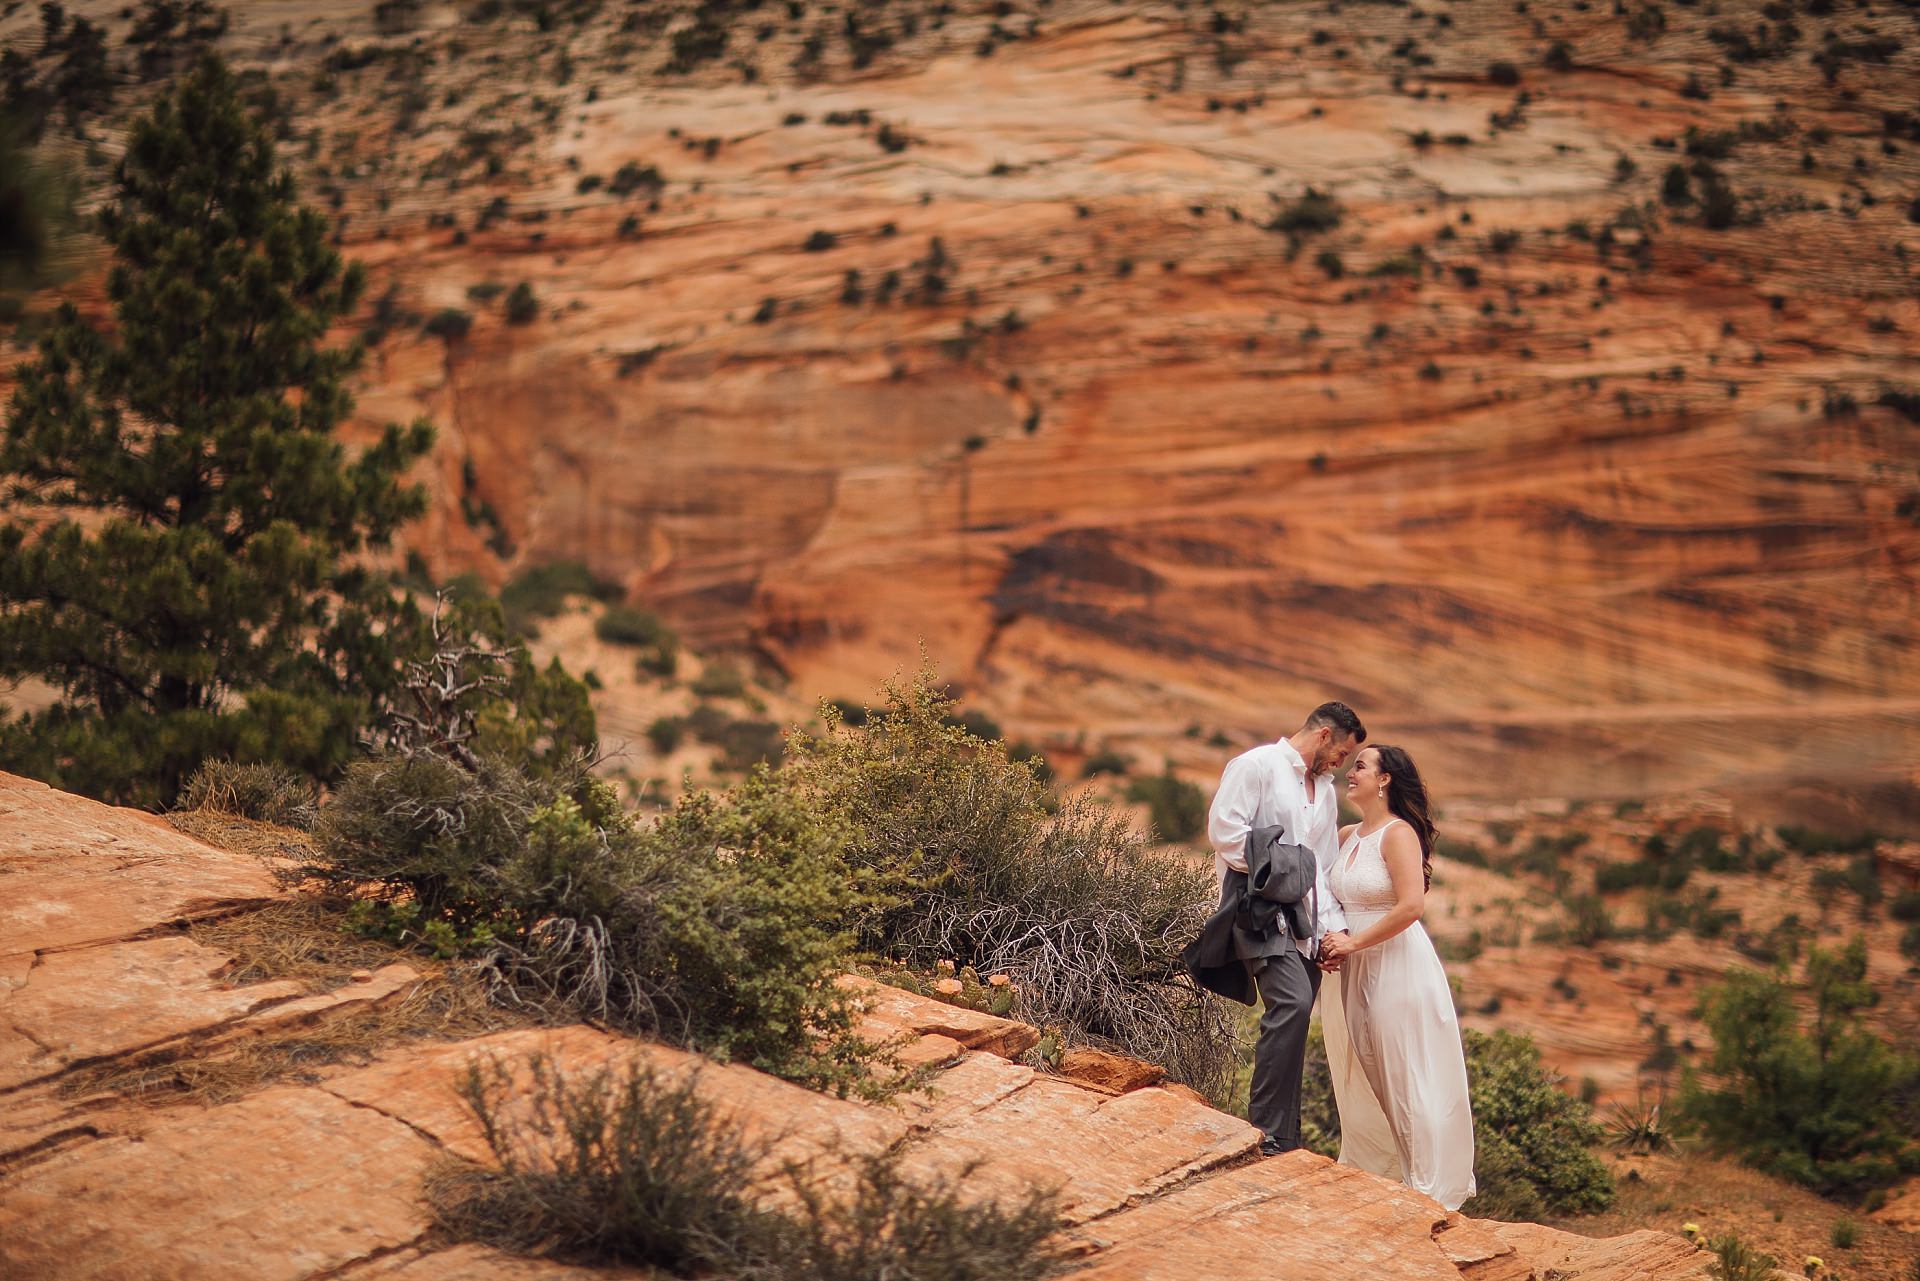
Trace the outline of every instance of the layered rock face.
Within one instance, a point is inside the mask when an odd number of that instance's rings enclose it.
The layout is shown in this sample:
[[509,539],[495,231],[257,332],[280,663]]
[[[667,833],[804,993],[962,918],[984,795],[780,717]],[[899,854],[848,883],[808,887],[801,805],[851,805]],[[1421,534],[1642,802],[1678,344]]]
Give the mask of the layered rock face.
[[[1920,758],[1920,671],[1914,655],[1915,461],[1915,263],[1915,33],[1894,14],[1655,6],[1148,6],[1057,4],[637,14],[609,5],[576,25],[561,4],[481,23],[451,5],[409,5],[397,32],[378,36],[366,15],[288,4],[237,14],[233,49],[272,73],[308,146],[302,172],[348,216],[343,242],[391,293],[363,407],[368,422],[426,414],[441,426],[435,515],[410,540],[439,573],[579,558],[667,612],[700,642],[754,648],[809,693],[861,696],[921,647],[1010,729],[1068,748],[1084,733],[1218,768],[1187,730],[1270,734],[1323,696],[1347,698],[1453,794],[1624,795],[1736,786],[1763,800],[1805,780],[1880,786],[1898,811]],[[446,307],[472,312],[472,330],[443,342],[416,323]],[[479,286],[525,283],[534,295],[516,314]]]
[[[258,860],[212,849],[128,810],[115,810],[0,773],[0,1272],[37,1281],[181,1278],[565,1279],[641,1273],[579,1269],[448,1242],[431,1234],[421,1180],[446,1155],[485,1159],[483,1136],[452,1087],[475,1057],[511,1063],[538,1052],[564,1071],[589,1071],[639,1058],[671,1077],[695,1069],[691,1055],[582,1026],[514,1029],[471,1038],[390,1045],[362,1065],[321,1066],[217,1104],[155,1104],[95,1086],[120,1065],[220,1055],[247,1037],[322,1024],[358,1007],[407,1001],[419,978],[395,964],[328,993],[302,997],[291,982],[233,983],[225,955],[182,936],[180,926],[275,893]],[[889,1107],[833,1099],[739,1066],[704,1065],[699,1086],[745,1133],[774,1143],[770,1160],[834,1159],[903,1146],[914,1174],[972,1170],[967,1187],[986,1198],[1057,1187],[1079,1276],[1135,1280],[1244,1277],[1248,1257],[1268,1259],[1281,1277],[1345,1274],[1438,1281],[1525,1281],[1577,1272],[1589,1281],[1704,1278],[1707,1255],[1679,1239],[1649,1230],[1600,1241],[1546,1228],[1468,1220],[1403,1187],[1305,1153],[1250,1161],[1259,1133],[1114,1055],[1049,1076],[1015,1061],[1039,1039],[1032,1027],[878,988],[868,1016],[872,1035],[904,1038],[906,1059],[930,1068],[929,1084]]]

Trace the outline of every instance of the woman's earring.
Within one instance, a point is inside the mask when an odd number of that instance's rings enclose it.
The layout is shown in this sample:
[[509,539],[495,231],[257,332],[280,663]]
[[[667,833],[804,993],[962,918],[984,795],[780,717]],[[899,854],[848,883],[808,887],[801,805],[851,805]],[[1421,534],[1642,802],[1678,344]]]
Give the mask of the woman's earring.
[[1385,793],[1386,788],[1383,786],[1377,789],[1377,796],[1383,798]]

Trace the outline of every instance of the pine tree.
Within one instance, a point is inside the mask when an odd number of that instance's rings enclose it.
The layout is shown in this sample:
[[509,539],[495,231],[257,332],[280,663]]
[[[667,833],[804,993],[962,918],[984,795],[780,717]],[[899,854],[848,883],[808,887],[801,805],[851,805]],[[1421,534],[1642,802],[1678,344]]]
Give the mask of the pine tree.
[[133,127],[100,228],[115,256],[106,287],[115,319],[101,332],[64,304],[40,338],[37,358],[23,368],[0,443],[0,483],[8,487],[0,534],[0,679],[39,678],[59,691],[51,708],[0,723],[0,760],[55,784],[125,803],[166,805],[198,762],[212,756],[283,763],[322,778],[339,769],[398,678],[401,653],[418,638],[419,613],[356,560],[425,508],[425,495],[400,477],[432,444],[429,425],[388,426],[378,441],[351,459],[332,434],[352,408],[348,385],[363,352],[324,343],[330,325],[353,310],[364,276],[329,247],[325,218],[298,202],[292,177],[276,166],[271,135],[245,109],[237,80],[217,58],[208,57]]

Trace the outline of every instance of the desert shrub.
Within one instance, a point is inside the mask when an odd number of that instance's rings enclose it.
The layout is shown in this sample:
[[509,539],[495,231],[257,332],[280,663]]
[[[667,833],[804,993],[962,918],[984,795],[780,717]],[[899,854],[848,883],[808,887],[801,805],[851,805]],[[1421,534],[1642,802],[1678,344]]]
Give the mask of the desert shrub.
[[1487,76],[1490,82],[1498,86],[1511,87],[1520,83],[1521,78],[1519,70],[1511,61],[1497,61],[1489,65]]
[[637,828],[622,812],[612,790],[579,766],[572,775],[536,778],[501,757],[482,757],[473,769],[432,751],[387,755],[355,766],[320,817],[315,874],[352,890],[374,884],[382,891],[363,923],[407,925],[406,935],[437,950],[483,951],[500,999],[598,1019],[739,1059],[789,1078],[841,1089],[868,1087],[864,1064],[875,1049],[852,1034],[853,999],[834,982],[850,961],[849,938],[840,925],[862,902],[859,881],[842,857],[842,837],[764,771],[728,793],[694,793],[652,827]]
[[1641,1093],[1633,1103],[1616,1103],[1610,1106],[1603,1128],[1609,1146],[1619,1151],[1635,1154],[1657,1154],[1677,1151],[1675,1128],[1666,1108],[1663,1088],[1660,1095],[1650,1099]]
[[602,641],[643,647],[637,666],[643,674],[665,678],[673,675],[678,665],[678,637],[654,611],[635,606],[616,605],[611,607],[596,620],[595,633]]
[[850,962],[850,936],[841,925],[865,905],[861,879],[844,858],[844,830],[812,809],[784,782],[763,770],[726,792],[692,793],[650,828],[624,830],[560,808],[543,852],[532,850],[502,881],[540,904],[541,917],[517,948],[497,962],[510,983],[581,1013],[661,1035],[793,1079],[843,1090],[870,1086],[863,1065],[875,1049],[852,1034],[855,1000],[835,981]]
[[1128,786],[1127,799],[1148,804],[1154,830],[1167,842],[1184,842],[1192,840],[1201,832],[1207,818],[1207,798],[1198,786],[1167,773],[1135,780]]
[[1889,909],[1891,916],[1896,920],[1909,923],[1920,921],[1920,889],[1901,892],[1893,898]]
[[203,762],[187,780],[175,805],[176,810],[207,810],[300,829],[310,828],[315,820],[317,795],[312,781],[275,764],[240,764],[225,760],[210,760]]
[[1617,928],[1605,905],[1596,895],[1574,895],[1565,902],[1567,939],[1579,946],[1592,947],[1616,935]]
[[691,685],[692,691],[698,696],[704,698],[738,698],[746,693],[745,678],[736,666],[723,660],[716,660],[709,663]]
[[526,325],[537,319],[540,309],[538,300],[528,283],[523,281],[514,287],[507,295],[505,303],[505,315],[508,323],[515,325]]
[[1103,774],[1126,775],[1131,767],[1131,760],[1115,749],[1102,749],[1089,756],[1083,768],[1083,777],[1090,778]]
[[554,798],[553,787],[494,757],[482,758],[477,769],[468,769],[446,754],[423,750],[409,754],[387,753],[351,764],[329,803],[321,810],[314,830],[319,857],[313,873],[349,891],[364,894],[369,886],[378,887],[381,902],[407,904],[408,920],[421,924],[438,920],[463,937],[485,924],[489,939],[503,907],[494,893],[498,872],[523,846],[534,811]]
[[472,325],[472,314],[456,308],[444,308],[426,320],[422,325],[423,331],[430,335],[451,341],[463,338],[469,333]]
[[753,1207],[754,1177],[764,1151],[748,1145],[699,1094],[697,1074],[670,1083],[642,1061],[569,1079],[549,1060],[536,1055],[523,1068],[524,1080],[499,1059],[471,1063],[458,1091],[480,1125],[495,1165],[461,1163],[438,1170],[429,1182],[429,1204],[441,1228],[457,1239],[476,1239],[517,1251],[536,1250],[598,1262],[655,1267],[680,1275],[723,1270],[772,1257],[776,1219]]
[[1632,888],[1652,887],[1660,881],[1660,867],[1644,859],[1630,862],[1608,862],[1597,865],[1594,870],[1595,892],[1602,894],[1613,893]]
[[1164,1066],[1180,1080],[1217,1096],[1224,1090],[1232,1040],[1220,1003],[1188,984],[1179,954],[1218,897],[1210,873],[1152,852],[1119,809],[1086,797],[1062,803],[1026,764],[1011,760],[1003,743],[982,740],[945,721],[953,709],[924,670],[914,682],[886,687],[887,706],[862,730],[850,729],[829,713],[822,738],[791,740],[789,772],[820,807],[846,823],[851,861],[874,877],[891,900],[856,921],[863,945],[922,967],[944,960],[1011,975],[1020,991],[1019,1016]]
[[1295,246],[1306,236],[1331,230],[1339,225],[1343,216],[1343,210],[1337,199],[1309,186],[1302,195],[1285,204],[1266,225],[1267,229],[1284,233]]
[[1775,1257],[1750,1247],[1736,1235],[1728,1233],[1709,1240],[1705,1245],[1716,1257],[1708,1266],[1709,1275],[1716,1281],[1777,1281],[1779,1262]]
[[918,1180],[904,1175],[899,1149],[851,1160],[845,1178],[823,1182],[810,1166],[786,1166],[784,1209],[762,1207],[759,1173],[770,1156],[766,1143],[745,1141],[731,1119],[701,1096],[697,1071],[673,1081],[641,1061],[568,1080],[549,1060],[535,1056],[519,1074],[497,1060],[472,1066],[459,1090],[494,1155],[492,1165],[452,1161],[429,1176],[429,1202],[440,1227],[451,1236],[593,1263],[640,1266],[680,1276],[728,1275],[767,1281],[1001,1281],[1037,1281],[1062,1267],[1053,1242],[1062,1225],[1055,1194],[1032,1192],[1010,1205],[968,1198],[961,1192],[973,1170]]
[[508,626],[514,633],[529,634],[536,631],[538,621],[559,615],[569,596],[586,596],[601,599],[616,597],[621,589],[617,585],[598,579],[582,562],[562,560],[529,566],[515,574],[502,588],[498,598]]
[[1701,1012],[1715,1043],[1703,1074],[1688,1073],[1681,1099],[1683,1111],[1715,1142],[1755,1168],[1807,1185],[1824,1195],[1861,1195],[1920,1168],[1920,1149],[1912,1137],[1920,1125],[1920,1059],[1884,1041],[1861,1017],[1878,999],[1867,981],[1865,943],[1857,938],[1843,950],[1809,949],[1803,975],[1813,1017],[1805,1021],[1797,1004],[1801,993],[1786,971],[1734,970],[1704,995]]
[[860,877],[844,856],[844,829],[808,809],[794,792],[763,771],[725,794],[693,793],[657,823],[641,829],[625,816],[611,787],[589,773],[590,754],[531,736],[542,720],[499,670],[511,657],[444,639],[433,665],[416,665],[418,714],[395,718],[377,755],[352,765],[318,821],[311,875],[359,898],[353,924],[446,954],[481,952],[499,999],[645,1031],[817,1085],[878,1090],[864,1065],[875,1049],[853,1034],[853,998],[835,982],[850,961],[850,937],[843,927],[866,903]]
[[673,632],[655,612],[640,607],[617,604],[607,609],[595,622],[595,634],[599,639],[612,643],[635,645],[653,645],[672,638]]
[[651,745],[658,754],[667,755],[677,750],[684,739],[687,727],[684,719],[672,716],[662,716],[651,721],[645,731]]
[[1037,1281],[1063,1270],[1066,1261],[1053,1243],[1062,1227],[1057,1195],[1049,1190],[1030,1191],[1011,1205],[967,1198],[962,1192],[974,1167],[944,1178],[914,1179],[901,1173],[901,1152],[894,1150],[854,1161],[852,1190],[833,1196],[799,1172],[789,1173],[800,1207],[782,1236],[784,1281],[830,1278],[843,1281]]
[[1542,1066],[1538,1049],[1528,1037],[1502,1030],[1488,1035],[1466,1029],[1464,1036],[1475,1128],[1477,1194],[1462,1209],[1466,1214],[1516,1221],[1537,1221],[1549,1215],[1591,1212],[1607,1208],[1615,1191],[1606,1166],[1590,1149],[1603,1137],[1588,1105],[1561,1091],[1559,1079]]
[[678,669],[679,657],[678,640],[669,635],[659,643],[644,649],[636,661],[636,668],[644,676],[668,680],[675,676]]
[[1819,856],[1838,853],[1852,854],[1872,851],[1877,843],[1877,837],[1871,832],[1845,836],[1800,826],[1779,826],[1775,833],[1784,845],[1806,856]]
[[1859,1226],[1854,1220],[1843,1216],[1834,1221],[1830,1229],[1830,1244],[1837,1249],[1852,1249],[1858,1243]]

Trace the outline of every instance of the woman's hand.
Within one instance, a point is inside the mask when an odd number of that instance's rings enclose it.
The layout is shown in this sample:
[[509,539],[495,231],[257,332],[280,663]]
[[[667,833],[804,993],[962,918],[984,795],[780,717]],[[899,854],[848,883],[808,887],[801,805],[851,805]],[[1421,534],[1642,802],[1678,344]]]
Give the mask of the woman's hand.
[[1352,945],[1352,935],[1343,931],[1336,933],[1329,933],[1321,939],[1320,958],[1329,968],[1337,968],[1340,962],[1355,950]]

